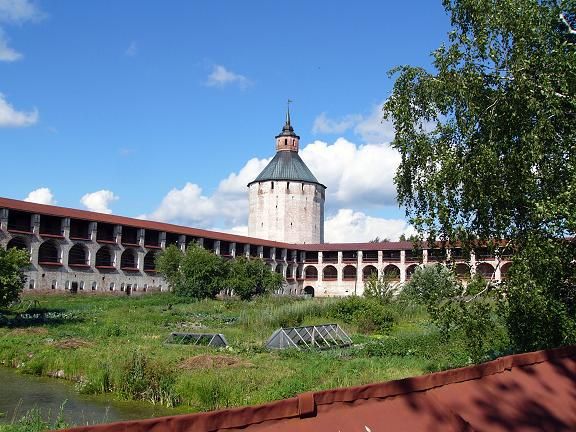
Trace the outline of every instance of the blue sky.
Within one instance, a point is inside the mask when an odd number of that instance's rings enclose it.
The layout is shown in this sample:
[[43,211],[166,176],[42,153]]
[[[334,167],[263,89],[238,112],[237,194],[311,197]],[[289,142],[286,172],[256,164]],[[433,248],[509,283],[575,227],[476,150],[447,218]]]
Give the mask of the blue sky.
[[391,179],[397,156],[387,144],[393,134],[388,124],[380,125],[379,107],[389,94],[393,84],[386,71],[398,64],[430,66],[430,52],[444,41],[450,24],[439,1],[386,2],[302,1],[96,1],[0,0],[0,142],[3,163],[0,175],[0,195],[134,216],[161,219],[189,225],[244,232],[247,209],[245,185],[274,153],[274,136],[282,127],[287,98],[293,99],[292,122],[301,139],[302,156],[320,181],[328,185],[327,240],[340,242],[339,232],[348,232],[347,240],[367,240],[375,234],[392,237],[408,229],[402,221],[404,214],[394,201]]

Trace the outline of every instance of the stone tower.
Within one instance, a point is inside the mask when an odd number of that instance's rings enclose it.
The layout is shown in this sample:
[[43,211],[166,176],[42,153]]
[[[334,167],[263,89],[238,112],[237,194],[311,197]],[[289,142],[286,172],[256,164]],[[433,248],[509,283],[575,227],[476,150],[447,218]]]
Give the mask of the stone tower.
[[296,135],[290,121],[290,112],[288,107],[285,124],[280,134],[276,136],[276,155],[258,176],[248,185],[249,191],[249,211],[248,232],[249,236],[271,240],[300,244],[323,243],[324,239],[324,216],[325,186],[318,181],[298,155],[300,137]]

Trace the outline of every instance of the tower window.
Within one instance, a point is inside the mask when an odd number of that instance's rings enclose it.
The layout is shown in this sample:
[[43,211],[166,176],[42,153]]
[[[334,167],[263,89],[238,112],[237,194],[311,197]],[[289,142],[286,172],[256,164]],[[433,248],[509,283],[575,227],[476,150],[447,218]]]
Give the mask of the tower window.
[[273,191],[274,187],[274,182],[271,182],[271,188]]
[[284,140],[284,144],[286,147],[287,143],[287,139]]

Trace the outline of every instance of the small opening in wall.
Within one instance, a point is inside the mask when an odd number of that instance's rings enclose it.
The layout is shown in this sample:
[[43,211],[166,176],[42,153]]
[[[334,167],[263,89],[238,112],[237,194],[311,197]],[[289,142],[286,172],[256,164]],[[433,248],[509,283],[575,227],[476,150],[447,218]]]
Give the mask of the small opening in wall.
[[287,139],[284,139],[284,144],[286,147],[287,143]]
[[274,182],[271,182],[271,188],[273,191],[274,187]]

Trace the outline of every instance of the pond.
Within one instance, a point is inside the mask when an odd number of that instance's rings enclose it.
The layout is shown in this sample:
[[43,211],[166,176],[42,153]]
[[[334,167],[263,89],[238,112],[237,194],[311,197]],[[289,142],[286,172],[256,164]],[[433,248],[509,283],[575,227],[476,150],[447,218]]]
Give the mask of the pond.
[[60,406],[64,403],[64,417],[69,424],[79,425],[147,418],[176,414],[176,411],[168,408],[160,407],[141,402],[110,401],[103,398],[78,394],[70,383],[51,378],[44,378],[19,374],[14,370],[0,367],[0,413],[4,413],[0,419],[0,423],[9,423],[20,418],[30,409],[37,408],[41,411],[43,418],[55,419],[60,411]]

